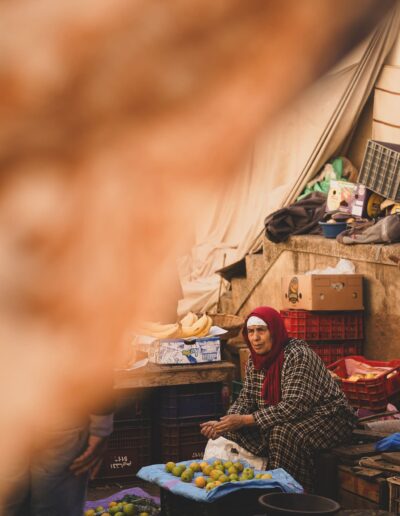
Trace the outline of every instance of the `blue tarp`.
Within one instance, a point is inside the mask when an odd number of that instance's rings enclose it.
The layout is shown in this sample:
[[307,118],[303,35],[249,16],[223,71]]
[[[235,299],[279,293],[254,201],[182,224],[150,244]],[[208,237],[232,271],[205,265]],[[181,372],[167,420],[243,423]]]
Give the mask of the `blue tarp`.
[[[165,464],[157,464],[143,467],[137,473],[138,478],[154,483],[163,488],[170,491],[175,494],[200,502],[212,502],[228,494],[241,489],[252,488],[268,489],[269,488],[279,488],[284,492],[291,493],[302,493],[303,489],[301,485],[283,469],[269,470],[273,478],[269,480],[265,479],[255,479],[243,481],[224,483],[209,491],[197,487],[192,483],[187,483],[165,471]],[[189,467],[193,460],[189,461],[183,461],[178,463]],[[211,464],[217,459],[212,458],[205,461]],[[193,479],[204,474],[200,473],[195,473]],[[250,466],[247,463],[241,460],[245,468]],[[255,474],[266,471],[254,470]]]

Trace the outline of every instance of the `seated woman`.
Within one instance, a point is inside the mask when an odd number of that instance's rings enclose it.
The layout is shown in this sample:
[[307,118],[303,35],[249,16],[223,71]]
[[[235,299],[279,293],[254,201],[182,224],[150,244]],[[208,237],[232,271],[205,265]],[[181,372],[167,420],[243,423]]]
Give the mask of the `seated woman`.
[[258,457],[266,457],[268,469],[283,468],[299,482],[307,492],[313,492],[314,453],[318,450],[328,449],[349,441],[356,418],[343,393],[319,357],[310,348],[305,341],[288,337],[283,319],[277,311],[268,307],[258,307],[248,316],[242,333],[250,351],[243,388],[238,398],[229,409],[228,414],[217,421],[209,421],[201,425],[202,434],[213,440],[221,436],[237,444]]

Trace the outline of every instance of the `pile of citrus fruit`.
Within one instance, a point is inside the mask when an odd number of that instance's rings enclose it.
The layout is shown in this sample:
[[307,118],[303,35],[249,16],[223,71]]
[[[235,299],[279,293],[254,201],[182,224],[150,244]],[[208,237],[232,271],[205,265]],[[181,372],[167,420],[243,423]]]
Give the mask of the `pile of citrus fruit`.
[[264,472],[255,473],[254,468],[246,467],[239,461],[234,462],[228,461],[224,462],[218,459],[211,463],[205,461],[199,462],[194,461],[188,466],[184,464],[176,464],[173,462],[167,462],[164,470],[179,478],[184,482],[191,483],[199,488],[204,488],[209,491],[224,483],[231,482],[238,482],[247,481],[255,479],[261,479],[265,480],[273,478],[270,472]]
[[132,495],[127,495],[120,500],[112,501],[108,503],[106,508],[100,505],[94,509],[89,509],[85,511],[84,516],[155,516],[160,514],[160,507],[151,500],[149,499]]

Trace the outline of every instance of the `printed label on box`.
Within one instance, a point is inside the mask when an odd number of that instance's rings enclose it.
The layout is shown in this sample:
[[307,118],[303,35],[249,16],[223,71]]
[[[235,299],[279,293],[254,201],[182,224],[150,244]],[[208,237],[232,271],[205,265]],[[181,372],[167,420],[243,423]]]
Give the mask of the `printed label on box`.
[[352,203],[357,186],[356,184],[344,181],[331,180],[327,200],[327,206],[326,211],[329,212],[339,211],[341,212],[351,214],[351,209]]
[[158,364],[192,364],[219,361],[221,360],[220,339],[215,337],[201,339],[188,343],[182,340],[162,340],[153,342],[150,346],[149,351],[149,361]]

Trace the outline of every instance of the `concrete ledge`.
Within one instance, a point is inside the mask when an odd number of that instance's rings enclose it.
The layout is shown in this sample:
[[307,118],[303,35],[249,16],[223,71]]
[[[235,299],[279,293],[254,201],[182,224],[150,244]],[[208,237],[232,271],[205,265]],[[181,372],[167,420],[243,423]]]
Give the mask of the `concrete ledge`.
[[334,239],[328,239],[321,236],[313,235],[302,235],[300,236],[292,236],[285,242],[277,244],[272,242],[265,238],[263,243],[265,256],[269,256],[274,255],[278,252],[287,251],[301,252],[340,258],[345,258],[351,260],[371,263],[400,266],[400,243],[390,244],[365,244],[345,245],[338,242]]

